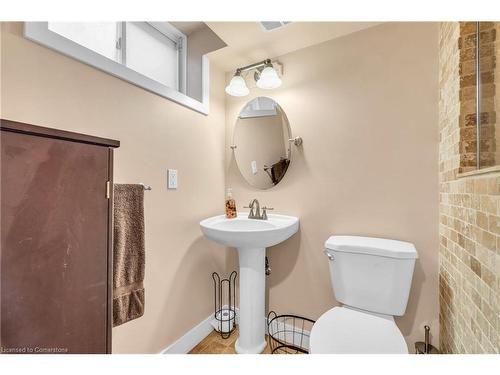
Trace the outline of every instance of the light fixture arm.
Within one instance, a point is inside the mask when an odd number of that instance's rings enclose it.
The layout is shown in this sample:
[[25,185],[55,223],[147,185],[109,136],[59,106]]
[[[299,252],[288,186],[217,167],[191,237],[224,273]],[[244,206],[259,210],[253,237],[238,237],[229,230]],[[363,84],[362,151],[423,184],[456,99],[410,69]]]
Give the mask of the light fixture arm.
[[272,63],[270,59],[266,59],[259,62],[255,63],[239,68],[236,70],[236,74],[240,74],[243,72],[248,71],[254,69],[263,68],[267,66],[272,66]]

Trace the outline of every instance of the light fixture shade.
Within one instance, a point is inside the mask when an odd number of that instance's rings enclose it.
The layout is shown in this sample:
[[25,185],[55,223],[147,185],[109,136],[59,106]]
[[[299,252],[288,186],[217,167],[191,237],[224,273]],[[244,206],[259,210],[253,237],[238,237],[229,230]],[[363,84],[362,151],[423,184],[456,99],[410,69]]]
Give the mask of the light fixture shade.
[[245,81],[241,75],[235,75],[231,80],[228,86],[226,86],[225,90],[227,94],[238,97],[245,96],[249,94],[249,90],[247,86]]
[[261,88],[262,89],[273,89],[281,86],[282,82],[277,73],[275,69],[271,66],[266,66],[263,70],[260,75],[260,77],[256,83],[257,87]]

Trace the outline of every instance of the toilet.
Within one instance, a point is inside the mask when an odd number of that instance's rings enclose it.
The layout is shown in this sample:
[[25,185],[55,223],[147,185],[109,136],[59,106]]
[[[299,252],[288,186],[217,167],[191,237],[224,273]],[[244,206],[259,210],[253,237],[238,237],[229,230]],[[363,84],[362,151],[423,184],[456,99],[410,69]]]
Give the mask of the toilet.
[[342,303],[342,307],[334,307],[322,315],[313,326],[310,335],[310,354],[369,354],[373,353],[388,354],[408,354],[408,347],[401,332],[394,322],[394,316],[401,316],[405,314],[417,254],[415,246],[411,243],[387,239],[353,236],[331,236],[325,243],[325,253],[328,260],[333,290],[336,300]]

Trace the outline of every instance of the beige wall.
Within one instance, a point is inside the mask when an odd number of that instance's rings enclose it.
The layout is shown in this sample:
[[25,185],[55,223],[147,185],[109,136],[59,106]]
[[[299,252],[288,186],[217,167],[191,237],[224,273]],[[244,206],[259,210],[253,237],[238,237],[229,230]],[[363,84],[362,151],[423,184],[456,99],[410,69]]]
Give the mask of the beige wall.
[[[22,37],[22,25],[2,23],[1,92],[2,117],[9,119],[121,140],[121,147],[115,151],[115,181],[125,183],[143,182],[151,185],[153,190],[145,194],[146,240],[146,311],[143,317],[113,329],[113,353],[157,353],[208,316],[213,309],[211,272],[225,270],[225,251],[202,237],[198,224],[199,220],[220,213],[224,205],[224,75],[213,67],[211,72],[210,116],[205,116],[27,40]],[[170,191],[166,189],[166,168],[177,168],[179,172],[179,189]]]
[[[406,315],[395,320],[410,344],[423,337],[423,324],[431,324],[433,339],[437,343],[438,325],[438,78],[438,25],[434,23],[391,23],[368,29],[279,57],[284,66],[283,84],[281,88],[267,92],[254,88],[248,98],[226,98],[226,185],[231,186],[239,209],[255,196],[263,204],[276,208],[275,212],[296,215],[301,219],[299,233],[289,240],[268,250],[272,271],[267,280],[269,308],[281,313],[294,313],[316,318],[336,304],[330,282],[327,260],[322,251],[324,242],[331,234],[345,234],[377,236],[410,241],[416,245],[419,255]],[[244,182],[238,171],[229,146],[236,117],[246,101],[261,95],[270,96],[278,102],[288,117],[293,135],[304,137],[303,147],[292,150],[292,162],[287,174],[279,185],[267,191],[258,191]]]

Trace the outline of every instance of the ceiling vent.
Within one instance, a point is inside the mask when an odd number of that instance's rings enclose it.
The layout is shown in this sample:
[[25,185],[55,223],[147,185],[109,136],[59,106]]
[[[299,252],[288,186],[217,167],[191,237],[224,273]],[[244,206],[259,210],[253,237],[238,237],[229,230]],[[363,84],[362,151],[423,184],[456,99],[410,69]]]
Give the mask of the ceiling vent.
[[260,21],[259,23],[264,31],[267,32],[276,30],[285,26],[290,23],[292,23],[289,21]]

